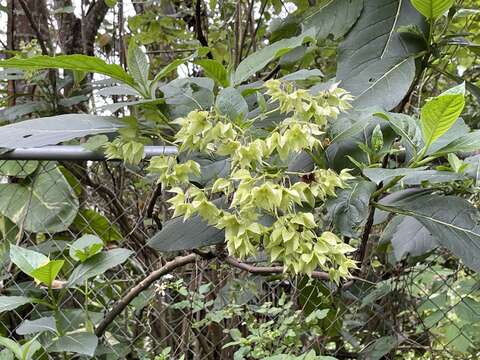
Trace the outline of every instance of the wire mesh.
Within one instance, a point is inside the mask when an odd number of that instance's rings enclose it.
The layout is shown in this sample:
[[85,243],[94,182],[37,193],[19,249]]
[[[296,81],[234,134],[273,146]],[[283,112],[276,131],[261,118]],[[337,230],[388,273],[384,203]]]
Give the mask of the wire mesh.
[[[101,338],[93,359],[259,359],[277,353],[301,355],[310,351],[340,359],[477,359],[479,354],[480,289],[477,275],[465,268],[447,253],[437,250],[414,264],[398,263],[387,266],[374,266],[383,259],[372,257],[372,271],[367,280],[350,281],[339,286],[320,280],[274,274],[256,275],[231,267],[221,260],[201,258],[162,277],[133,300],[109,326]],[[157,253],[147,246],[147,240],[160,229],[170,215],[166,201],[168,195],[159,188],[154,179],[145,174],[143,167],[103,161],[61,162],[0,160],[0,176],[1,289],[2,295],[60,299],[56,310],[41,303],[28,304],[0,313],[0,335],[21,342],[34,337],[37,333],[24,333],[26,322],[53,315],[62,333],[42,332],[37,337],[47,350],[38,358],[47,359],[78,358],[72,351],[57,352],[48,345],[51,340],[77,331],[92,332],[108,311],[147,275],[181,253]],[[77,286],[69,286],[68,278],[78,263],[69,256],[70,244],[87,233],[101,238],[107,249],[124,248],[134,252],[129,260]],[[10,261],[8,248],[17,245],[66,262],[51,290],[33,280]]]

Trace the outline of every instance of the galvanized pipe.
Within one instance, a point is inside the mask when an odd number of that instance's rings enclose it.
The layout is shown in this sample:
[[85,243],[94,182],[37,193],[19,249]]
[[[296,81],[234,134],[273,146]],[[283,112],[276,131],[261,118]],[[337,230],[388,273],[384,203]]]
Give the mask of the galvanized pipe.
[[[90,151],[80,145],[56,145],[54,146],[50,146],[27,148],[20,148],[9,151],[0,155],[0,160],[28,160],[71,161],[102,161],[107,160],[105,154],[99,151]],[[147,159],[154,156],[163,155],[170,156],[178,154],[178,149],[174,146],[145,146],[144,152]]]

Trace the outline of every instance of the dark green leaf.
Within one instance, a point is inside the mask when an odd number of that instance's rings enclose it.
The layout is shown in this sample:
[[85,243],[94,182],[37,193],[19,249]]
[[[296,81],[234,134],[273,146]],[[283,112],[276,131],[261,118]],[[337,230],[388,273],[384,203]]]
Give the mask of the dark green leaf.
[[45,232],[50,233],[63,231],[67,229],[75,218],[78,210],[79,204],[74,192],[58,168],[54,163],[47,163],[40,168],[35,175],[30,178],[26,179],[21,183],[4,184],[0,184],[0,212],[11,220],[17,224],[21,224],[24,230],[32,232]]
[[121,127],[121,123],[116,122],[116,118],[83,114],[66,114],[55,116],[28,120],[13,124],[0,127],[0,147],[9,149],[35,147],[57,144],[61,142],[93,134],[114,132]]
[[27,335],[39,333],[47,331],[57,333],[56,321],[54,317],[50,316],[48,317],[44,317],[34,320],[24,320],[16,330],[17,335]]
[[81,209],[78,214],[73,223],[72,222],[72,227],[78,232],[85,234],[93,234],[98,236],[106,242],[119,241],[123,239],[123,237],[117,225],[110,222],[106,217],[92,209]]
[[397,30],[402,26],[413,24],[424,30],[426,26],[423,18],[411,5],[409,0],[368,0],[357,22],[340,45],[338,53],[337,80],[342,81],[340,85],[355,96],[354,107],[380,106],[386,110],[394,108],[403,98],[408,91],[415,75],[415,65],[413,55],[422,50],[424,44],[417,40],[404,38]]
[[304,31],[314,28],[317,39],[324,39],[333,34],[333,39],[338,39],[346,34],[357,20],[363,8],[363,0],[334,0],[336,1],[323,2],[316,8],[302,16],[301,23]]
[[349,188],[337,192],[337,197],[332,199],[327,203],[328,217],[333,223],[335,227],[342,235],[350,237],[357,237],[357,228],[363,224],[368,215],[369,203],[371,195],[376,189],[376,185],[373,183],[368,181],[360,180],[360,181],[352,183]]
[[389,222],[382,234],[381,240],[391,242],[394,255],[398,262],[408,255],[413,257],[420,256],[438,247],[438,243],[427,228],[422,225],[419,221],[412,217],[407,216],[397,215]]
[[312,28],[298,36],[287,39],[283,39],[276,42],[261,49],[244,59],[238,66],[233,76],[232,85],[238,85],[252,76],[257,72],[263,69],[267,64],[303,44],[303,42],[314,37],[315,33]]
[[383,358],[383,356],[387,354],[395,348],[399,343],[397,337],[393,336],[386,336],[378,339],[370,345],[365,348],[361,353],[361,359],[368,360],[378,360]]
[[115,249],[100,253],[90,258],[86,261],[78,265],[73,271],[69,277],[67,287],[72,287],[83,284],[87,280],[98,275],[102,274],[108,270],[113,268],[123,263],[134,253],[130,250],[120,248]]
[[32,303],[36,300],[34,299],[22,296],[6,296],[0,295],[0,313],[7,311],[13,310],[23,305]]
[[461,137],[454,140],[446,146],[434,152],[434,154],[439,155],[443,155],[451,153],[464,152],[469,152],[478,150],[480,147],[480,129],[466,134]]
[[444,196],[436,194],[431,194],[429,191],[409,189],[404,191],[398,192],[396,199],[385,204],[379,205],[380,209],[416,218],[435,238],[439,245],[449,250],[463,261],[466,266],[476,271],[480,271],[480,215],[478,210],[467,201],[461,198],[450,196]]
[[37,169],[39,162],[32,160],[28,161],[16,160],[0,160],[0,175],[7,176],[12,176],[16,177],[23,178],[33,173]]
[[227,87],[229,88],[222,89],[217,96],[215,105],[221,114],[226,116],[232,120],[238,119],[236,118],[240,117],[245,117],[248,113],[248,105],[244,98],[238,90],[232,87]]
[[381,182],[387,182],[397,176],[403,176],[402,183],[409,185],[416,185],[420,184],[424,181],[428,181],[431,183],[439,183],[465,179],[463,175],[447,171],[425,170],[427,168],[423,167],[424,168],[398,168],[394,169],[372,168],[367,168],[363,170],[363,174],[374,182],[378,184]]
[[75,353],[89,356],[93,357],[98,344],[98,338],[94,335],[89,333],[83,332],[73,333],[60,337],[54,341],[52,345],[48,349],[49,352],[62,352]]

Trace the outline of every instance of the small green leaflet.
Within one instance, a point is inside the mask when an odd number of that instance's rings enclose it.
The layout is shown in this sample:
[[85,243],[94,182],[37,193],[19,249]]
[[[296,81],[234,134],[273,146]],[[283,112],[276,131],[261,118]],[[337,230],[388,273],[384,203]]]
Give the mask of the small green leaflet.
[[461,84],[443,93],[437,97],[432,99],[423,106],[421,110],[421,123],[422,133],[426,149],[433,143],[450,129],[459,117],[465,105],[465,99],[464,95],[465,91],[465,84]]

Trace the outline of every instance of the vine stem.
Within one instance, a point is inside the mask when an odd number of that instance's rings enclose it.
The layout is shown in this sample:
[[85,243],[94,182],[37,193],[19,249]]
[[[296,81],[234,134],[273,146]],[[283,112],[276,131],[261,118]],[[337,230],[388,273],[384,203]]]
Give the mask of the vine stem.
[[166,263],[165,265],[151,273],[130,290],[126,295],[117,302],[95,329],[95,335],[98,337],[102,336],[107,328],[113,321],[128,305],[132,300],[156,281],[162,277],[162,276],[171,272],[177,268],[181,267],[187,264],[196,262],[197,258],[196,254],[193,253],[188,255],[176,258]]

